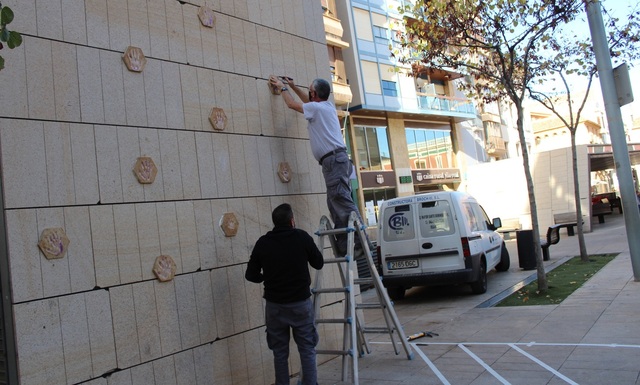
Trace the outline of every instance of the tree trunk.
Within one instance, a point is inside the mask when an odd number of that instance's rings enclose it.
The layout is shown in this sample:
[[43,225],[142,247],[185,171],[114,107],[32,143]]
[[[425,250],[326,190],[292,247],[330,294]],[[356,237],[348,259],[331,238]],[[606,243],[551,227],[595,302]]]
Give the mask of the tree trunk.
[[581,261],[585,262],[589,262],[583,231],[582,210],[581,211],[578,171],[577,159],[576,138],[575,140],[576,132],[576,128],[570,130],[571,136],[572,165],[574,190],[574,194],[577,222],[577,229]]

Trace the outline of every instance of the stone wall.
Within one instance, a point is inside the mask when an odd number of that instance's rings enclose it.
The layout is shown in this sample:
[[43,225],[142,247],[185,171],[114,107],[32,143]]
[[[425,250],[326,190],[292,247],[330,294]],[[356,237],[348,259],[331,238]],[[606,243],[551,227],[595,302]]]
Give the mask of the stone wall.
[[[272,358],[265,341],[262,287],[243,280],[247,260],[256,238],[271,228],[270,210],[284,201],[293,204],[297,226],[311,232],[318,227],[320,216],[327,213],[322,172],[310,151],[304,117],[290,110],[268,89],[268,75],[289,75],[305,87],[316,77],[330,78],[319,0],[225,0],[216,2],[164,0],[11,0],[2,2],[17,14],[11,28],[23,34],[24,42],[17,50],[3,50],[7,68],[0,72],[0,144],[10,283],[20,384],[177,384],[268,384],[273,380]],[[62,252],[55,250],[49,260],[38,246],[44,229],[62,229],[69,242]],[[175,263],[175,278],[165,282],[158,280],[152,270],[157,256],[169,255]],[[150,157],[158,172],[152,182],[139,179],[133,171],[140,157]],[[209,118],[214,108],[223,110],[227,127],[213,127]],[[136,51],[127,58],[145,66],[129,69],[123,58],[129,46],[140,48],[147,64]],[[281,162],[289,163],[293,176],[288,184],[276,175]],[[210,28],[198,17],[202,5],[211,9],[215,24]],[[234,235],[226,234],[220,225],[225,213],[233,218]],[[337,333],[321,330],[323,342],[334,344]],[[62,244],[58,234],[48,238],[50,249]],[[293,353],[292,372],[300,367]],[[329,268],[325,276],[334,279],[336,274]],[[328,306],[324,312],[339,311]]]

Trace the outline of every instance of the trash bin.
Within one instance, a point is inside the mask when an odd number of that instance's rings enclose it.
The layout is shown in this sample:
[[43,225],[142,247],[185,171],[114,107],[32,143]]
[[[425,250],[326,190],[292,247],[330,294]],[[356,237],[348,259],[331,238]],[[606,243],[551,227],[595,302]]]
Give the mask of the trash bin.
[[537,264],[535,255],[533,235],[533,230],[517,230],[516,233],[518,255],[520,268],[526,270],[530,270],[535,269]]

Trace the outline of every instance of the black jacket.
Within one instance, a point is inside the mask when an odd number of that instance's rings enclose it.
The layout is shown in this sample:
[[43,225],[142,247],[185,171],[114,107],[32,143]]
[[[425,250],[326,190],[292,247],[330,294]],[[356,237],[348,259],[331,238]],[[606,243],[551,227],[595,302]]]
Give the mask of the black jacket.
[[317,270],[321,269],[324,264],[323,256],[310,235],[302,230],[287,226],[276,226],[273,230],[260,237],[254,247],[246,270],[245,277],[249,281],[257,283],[264,282],[264,298],[270,302],[281,303],[288,303],[301,301],[311,296],[310,287],[311,281],[308,264]]

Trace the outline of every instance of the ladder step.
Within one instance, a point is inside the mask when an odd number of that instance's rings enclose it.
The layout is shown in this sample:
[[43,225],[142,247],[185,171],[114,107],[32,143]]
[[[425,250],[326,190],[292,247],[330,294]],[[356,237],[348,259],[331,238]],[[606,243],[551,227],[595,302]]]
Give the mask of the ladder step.
[[350,317],[349,318],[345,318],[339,319],[341,318],[331,319],[316,319],[316,323],[339,323],[343,324],[345,323],[350,324],[352,321]]
[[351,350],[346,350],[348,351],[342,350],[323,350],[317,349],[316,352],[318,354],[340,355],[353,355]]
[[347,233],[354,232],[356,228],[350,227],[347,227],[343,228],[338,228],[334,229],[320,230],[315,233],[315,234],[319,236],[332,235]]
[[335,257],[337,258],[333,258],[325,259],[324,262],[325,264],[330,263],[340,263],[349,262],[350,260],[350,258],[346,257]]
[[351,291],[350,287],[345,287],[343,288],[322,288],[312,289],[312,293],[314,294],[329,293],[347,293]]
[[362,333],[391,333],[396,329],[390,329],[386,327],[363,327],[365,328],[361,328]]
[[[355,278],[354,281],[354,283],[359,284],[372,284],[374,283],[372,278]],[[326,260],[325,263],[327,262]]]
[[383,305],[379,303],[356,303],[356,309],[379,309],[383,308]]

